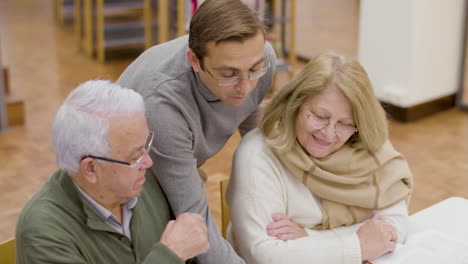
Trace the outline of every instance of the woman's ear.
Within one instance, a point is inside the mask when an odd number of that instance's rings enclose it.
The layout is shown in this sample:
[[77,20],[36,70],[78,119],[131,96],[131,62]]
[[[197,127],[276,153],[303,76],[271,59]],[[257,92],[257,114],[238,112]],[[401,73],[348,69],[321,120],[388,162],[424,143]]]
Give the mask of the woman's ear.
[[97,176],[96,169],[97,169],[96,165],[96,160],[92,158],[88,157],[89,158],[84,158],[80,163],[80,171],[82,176],[84,180],[91,184],[95,184],[97,181]]
[[189,48],[187,52],[187,58],[192,67],[195,72],[197,72],[201,71],[200,60],[199,60],[197,55],[193,52],[193,50]]

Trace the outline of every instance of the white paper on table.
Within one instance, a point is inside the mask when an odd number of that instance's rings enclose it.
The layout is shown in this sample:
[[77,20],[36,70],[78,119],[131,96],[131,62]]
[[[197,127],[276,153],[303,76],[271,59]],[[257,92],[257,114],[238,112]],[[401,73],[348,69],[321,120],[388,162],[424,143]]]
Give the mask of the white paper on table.
[[442,263],[459,264],[468,264],[468,245],[462,242],[456,240],[438,231],[428,230],[413,234],[409,236],[406,244],[397,244],[396,248],[393,252],[371,261],[374,264],[409,264],[438,264]]

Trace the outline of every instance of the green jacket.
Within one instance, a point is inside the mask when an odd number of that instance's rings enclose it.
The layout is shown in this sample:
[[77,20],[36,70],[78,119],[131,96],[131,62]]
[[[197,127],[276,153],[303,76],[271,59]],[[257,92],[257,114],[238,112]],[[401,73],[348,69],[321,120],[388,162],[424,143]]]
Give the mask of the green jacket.
[[130,224],[133,242],[118,233],[98,217],[84,202],[69,176],[59,169],[24,208],[18,220],[16,232],[16,255],[18,264],[28,263],[93,263],[100,264],[121,263],[125,264],[136,263],[184,263],[177,255],[159,242],[162,233],[171,216],[167,201],[156,179],[148,174],[137,203],[133,210],[133,215]]

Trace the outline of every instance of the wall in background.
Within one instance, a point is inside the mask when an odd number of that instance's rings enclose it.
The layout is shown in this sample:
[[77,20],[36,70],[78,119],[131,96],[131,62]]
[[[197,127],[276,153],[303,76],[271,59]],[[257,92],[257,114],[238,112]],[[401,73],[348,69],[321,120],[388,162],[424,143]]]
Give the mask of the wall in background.
[[358,57],[360,61],[367,70],[373,83],[377,97],[382,101],[401,107],[410,107],[449,95],[455,94],[459,86],[459,78],[462,53],[461,47],[463,35],[463,24],[465,0],[391,0],[360,0],[360,11]]

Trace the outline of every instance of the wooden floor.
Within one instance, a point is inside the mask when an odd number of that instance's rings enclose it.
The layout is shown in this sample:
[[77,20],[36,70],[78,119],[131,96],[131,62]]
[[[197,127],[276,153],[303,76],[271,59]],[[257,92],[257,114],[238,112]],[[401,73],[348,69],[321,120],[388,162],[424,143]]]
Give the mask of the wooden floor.
[[[8,131],[0,134],[0,241],[13,236],[17,217],[23,206],[56,169],[55,160],[51,145],[51,123],[57,108],[71,89],[86,80],[100,78],[115,80],[133,58],[113,59],[104,64],[100,64],[84,55],[77,48],[71,26],[59,26],[54,22],[53,0],[0,0],[0,42],[3,64],[9,67],[11,75],[11,87],[17,95],[24,99],[26,104],[26,125],[18,127],[13,127]],[[468,197],[468,113],[453,109],[413,123],[405,124],[390,122],[391,139],[396,148],[405,155],[415,176],[416,184],[409,211],[413,213],[444,199],[453,196]],[[342,25],[357,24],[357,8],[348,8],[350,0],[335,0],[331,1],[319,0],[299,0],[301,9],[320,1],[329,5],[320,9],[312,9],[314,21],[299,21],[299,27],[301,23],[315,23],[313,27],[315,38],[307,38],[307,32],[300,32],[298,38],[303,48],[312,47],[331,47],[343,53],[355,54],[356,48],[357,30],[349,30],[334,23],[332,28],[327,28],[330,17],[327,12],[337,14]],[[204,168],[209,176],[206,186],[207,194],[213,214],[218,224],[220,223],[220,198],[218,186],[220,179],[229,177],[232,154],[240,139],[236,133],[221,152],[205,164]],[[345,8],[353,11],[347,13],[336,8]],[[280,75],[278,85],[280,86],[285,77]],[[303,53],[319,52],[316,48]],[[306,45],[300,41],[311,41]],[[340,1],[347,2],[340,6]],[[358,1],[352,1],[356,6]]]

